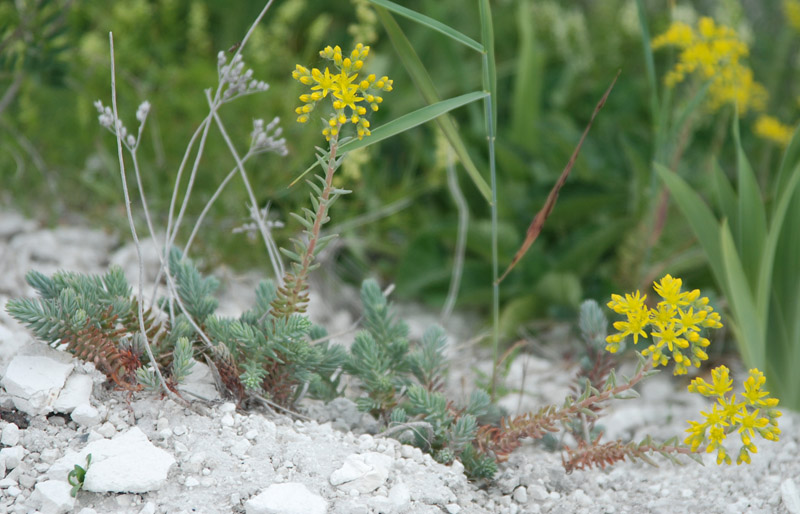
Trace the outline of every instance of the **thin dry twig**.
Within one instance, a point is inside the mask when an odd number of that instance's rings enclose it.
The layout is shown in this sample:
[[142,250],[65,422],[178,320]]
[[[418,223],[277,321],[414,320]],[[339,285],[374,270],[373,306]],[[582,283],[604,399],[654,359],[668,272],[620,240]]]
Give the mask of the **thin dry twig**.
[[540,233],[546,220],[555,206],[560,190],[564,185],[570,172],[576,162],[579,152],[596,116],[605,103],[621,72],[621,69],[617,74],[601,99],[596,106],[594,111],[573,153],[558,180],[547,197],[545,204],[542,208],[536,215],[527,230],[526,237],[522,245],[513,258],[507,269],[497,280],[494,284],[499,284],[510,272],[527,252]]

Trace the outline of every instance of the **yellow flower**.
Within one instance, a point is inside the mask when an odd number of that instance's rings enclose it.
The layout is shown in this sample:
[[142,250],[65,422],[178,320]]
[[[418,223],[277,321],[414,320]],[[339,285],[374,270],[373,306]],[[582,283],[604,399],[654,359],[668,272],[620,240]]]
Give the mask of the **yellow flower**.
[[[690,434],[684,441],[693,451],[699,451],[699,446],[708,441],[705,451],[709,453],[717,450],[717,462],[730,464],[731,460],[722,444],[727,434],[736,431],[740,434],[742,446],[738,453],[737,464],[750,463],[750,454],[758,452],[753,440],[756,434],[767,440],[777,441],[780,433],[777,420],[782,414],[775,408],[779,400],[765,397],[770,393],[760,390],[766,379],[758,369],[751,369],[748,377],[744,383],[745,392],[743,396],[746,401],[736,402],[736,394],[727,395],[732,389],[732,381],[729,376],[729,370],[724,366],[720,366],[712,371],[712,385],[699,378],[693,379],[687,390],[709,397],[716,396],[717,399],[710,412],[700,412],[707,419],[703,422],[688,421],[690,427],[685,431]],[[750,409],[752,405],[760,408]]]
[[304,124],[310,119],[309,115],[321,100],[330,96],[333,110],[325,122],[322,132],[328,140],[339,135],[341,128],[349,123],[354,124],[359,140],[370,134],[370,122],[364,118],[368,110],[362,103],[366,102],[372,111],[377,111],[383,99],[375,94],[380,91],[392,91],[392,81],[386,76],[377,81],[374,74],[359,80],[359,71],[364,67],[364,61],[369,54],[369,47],[359,43],[348,57],[343,56],[341,48],[328,46],[319,53],[320,57],[332,61],[334,72],[326,66],[324,72],[316,68],[309,69],[298,64],[291,76],[305,86],[311,86],[312,94],[302,94],[299,98],[305,104],[294,109],[298,116],[297,121]]
[[696,30],[684,23],[676,21],[662,34],[653,38],[652,47],[656,49],[671,46],[681,49],[676,65],[665,76],[665,85],[672,87],[685,80],[687,76],[695,74],[705,81],[709,81],[709,108],[715,110],[726,104],[731,103],[738,105],[740,112],[744,113],[751,109],[762,110],[765,106],[767,94],[765,89],[753,79],[752,71],[740,61],[749,55],[748,47],[731,28],[717,24],[710,17],[704,17],[699,20]]
[[774,142],[783,147],[788,145],[792,137],[794,131],[793,127],[784,124],[774,117],[766,115],[761,115],[757,120],[754,129],[756,135],[764,139]]
[[682,279],[667,275],[653,284],[655,291],[662,299],[653,310],[645,305],[646,296],[642,296],[639,291],[623,296],[614,294],[608,306],[617,313],[626,316],[627,320],[614,322],[613,326],[618,332],[606,337],[606,351],[613,353],[618,351],[624,339],[629,335],[633,336],[634,344],[638,343],[638,337],[648,338],[647,327],[651,326],[650,333],[653,337],[653,343],[641,352],[643,356],[651,356],[654,366],[664,366],[672,359],[675,363],[674,374],[678,375],[687,373],[689,366],[699,367],[708,356],[704,349],[710,344],[708,339],[700,336],[701,328],[721,328],[719,317],[709,305],[708,297],[700,297],[700,290],[682,291]]
[[690,294],[687,292],[681,292],[682,280],[679,278],[676,279],[668,274],[658,282],[654,282],[654,288],[657,294],[661,296],[668,305],[677,307],[688,304],[686,297]]
[[732,390],[732,381],[729,376],[729,371],[727,367],[723,366],[719,366],[712,371],[712,384],[708,384],[705,380],[699,377],[694,379],[687,389],[691,392],[695,392],[703,395],[707,397],[712,396],[716,396],[723,398],[725,394]]

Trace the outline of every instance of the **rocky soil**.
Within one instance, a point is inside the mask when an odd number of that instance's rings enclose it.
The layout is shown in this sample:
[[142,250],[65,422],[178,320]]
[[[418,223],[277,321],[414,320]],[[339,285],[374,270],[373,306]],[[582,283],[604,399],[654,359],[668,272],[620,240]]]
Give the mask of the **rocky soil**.
[[[357,411],[351,401],[342,398],[328,405],[307,401],[301,408],[309,419],[295,419],[271,412],[243,412],[218,397],[207,369],[198,362],[185,389],[186,395],[207,399],[196,403],[199,413],[147,393],[130,394],[109,389],[94,368],[36,341],[0,308],[0,509],[0,513],[273,513],[334,514],[403,513],[717,513],[800,513],[799,415],[787,411],[781,419],[782,437],[778,443],[760,441],[752,465],[718,467],[708,455],[703,466],[690,462],[680,468],[659,460],[660,467],[624,462],[603,470],[564,472],[559,454],[527,443],[502,465],[494,484],[480,487],[465,480],[461,465],[441,466],[419,450],[376,435],[375,421]],[[48,230],[11,212],[0,212],[0,307],[11,297],[34,296],[22,277],[32,268],[49,274],[59,269],[102,274],[111,262],[122,265],[133,283],[138,275],[134,249],[109,234],[72,226]],[[686,393],[686,381],[661,373],[643,384],[640,399],[617,403],[602,420],[607,438],[640,439],[648,434],[659,440],[683,434],[687,419],[699,419],[699,410],[709,409],[699,397]],[[512,364],[505,386],[518,392],[501,400],[512,413],[563,400],[575,369],[562,359],[521,355]],[[455,398],[468,393],[478,370],[487,371],[485,354],[461,342],[470,339],[463,320],[450,325],[454,358],[449,387]],[[221,269],[226,289],[221,294],[221,311],[233,315],[248,306],[258,274],[237,275]],[[312,316],[335,333],[351,325],[359,314],[336,305],[324,305],[319,294]],[[66,477],[76,464],[85,467],[87,454],[93,455],[82,489],[73,500]],[[413,331],[420,333],[435,317],[412,306],[405,309]],[[152,273],[155,259],[148,251],[148,273]],[[734,369],[735,377],[742,377],[742,369]]]

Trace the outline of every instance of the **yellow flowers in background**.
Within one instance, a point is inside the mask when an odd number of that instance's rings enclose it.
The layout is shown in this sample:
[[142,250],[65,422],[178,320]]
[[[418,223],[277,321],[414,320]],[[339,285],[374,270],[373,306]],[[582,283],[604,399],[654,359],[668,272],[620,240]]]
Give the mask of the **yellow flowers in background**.
[[757,120],[754,129],[756,135],[764,139],[775,142],[779,145],[784,147],[788,145],[793,134],[794,128],[780,122],[777,118],[766,115],[761,115]]
[[[754,79],[753,71],[742,61],[749,56],[749,48],[733,29],[716,23],[711,17],[702,17],[695,28],[683,22],[674,21],[667,30],[652,40],[653,50],[671,46],[680,49],[678,61],[664,78],[666,86],[672,87],[684,81],[690,75],[696,75],[709,84],[707,105],[712,112],[727,104],[735,104],[742,115],[750,111],[759,112],[765,110],[768,97],[766,89]],[[791,138],[794,129],[771,116],[761,115],[757,120],[753,130],[757,136],[785,147]],[[784,0],[783,6],[789,24],[800,31],[800,0]]]
[[310,114],[319,102],[331,94],[333,110],[328,119],[327,125],[322,132],[328,141],[333,137],[338,137],[341,128],[348,123],[355,125],[358,138],[370,135],[370,122],[366,119],[367,109],[366,104],[373,111],[377,111],[383,100],[377,93],[381,91],[390,92],[394,82],[385,76],[377,78],[373,73],[359,80],[359,74],[369,53],[370,47],[359,43],[348,57],[343,57],[342,50],[338,45],[334,47],[328,46],[319,53],[322,58],[332,61],[335,73],[331,73],[330,67],[325,67],[324,72],[316,68],[309,69],[298,64],[292,74],[293,78],[311,89],[311,94],[304,94],[299,97],[303,105],[295,109],[298,123],[306,123],[310,118]]
[[606,350],[612,353],[618,352],[624,340],[629,334],[633,336],[634,344],[638,343],[638,337],[649,338],[645,330],[649,326],[652,343],[641,354],[645,356],[651,356],[654,367],[667,365],[671,359],[675,361],[673,375],[686,374],[689,365],[698,366],[709,357],[704,350],[711,342],[700,334],[703,328],[717,329],[722,327],[719,316],[709,304],[708,297],[700,297],[700,291],[696,289],[692,291],[681,291],[682,279],[667,275],[654,284],[654,289],[662,299],[653,310],[645,305],[646,295],[642,297],[639,291],[624,296],[612,295],[612,301],[607,304],[613,311],[626,316],[626,321],[617,321],[613,325],[619,332],[609,335],[606,339]]
[[709,90],[709,108],[715,110],[729,103],[737,104],[742,115],[749,110],[763,110],[766,104],[767,94],[765,88],[754,80],[752,70],[741,61],[749,55],[748,47],[731,28],[717,24],[710,17],[701,17],[696,29],[682,22],[673,22],[666,32],[654,38],[651,45],[656,49],[672,46],[681,49],[678,61],[664,79],[667,86],[672,87],[685,80],[687,76],[696,73],[703,79],[710,81]]
[[753,440],[757,434],[766,440],[777,441],[781,432],[777,419],[783,414],[776,408],[780,400],[769,397],[769,392],[764,390],[765,376],[757,369],[750,369],[748,378],[743,382],[744,392],[737,400],[737,394],[729,394],[733,389],[727,366],[720,366],[712,370],[712,383],[710,384],[701,378],[694,379],[688,387],[689,391],[717,400],[709,412],[701,412],[705,419],[703,422],[687,421],[691,427],[685,430],[689,435],[684,442],[689,445],[692,451],[698,451],[701,445],[708,442],[705,452],[710,453],[717,452],[717,464],[731,464],[731,459],[722,443],[734,431],[739,432],[742,445],[737,456],[737,464],[752,462],[749,454],[758,452]]
[[786,16],[787,21],[791,27],[800,32],[800,0],[784,0],[783,3],[784,12]]

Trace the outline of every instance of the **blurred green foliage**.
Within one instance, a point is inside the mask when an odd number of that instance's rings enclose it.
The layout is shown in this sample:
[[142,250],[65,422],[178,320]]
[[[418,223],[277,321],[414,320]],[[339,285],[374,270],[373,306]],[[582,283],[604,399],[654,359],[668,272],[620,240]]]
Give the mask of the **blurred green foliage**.
[[[520,320],[574,313],[582,297],[606,297],[610,291],[640,287],[668,269],[700,287],[712,282],[685,222],[670,208],[659,211],[661,189],[650,164],[659,151],[672,158],[676,170],[701,192],[709,188],[713,160],[730,170],[735,154],[726,130],[733,109],[712,115],[699,108],[678,140],[657,142],[636,0],[497,0],[493,2],[500,111],[497,143],[500,265],[508,263],[570,155],[594,107],[619,68],[623,73],[593,128],[554,211],[534,247],[501,287],[504,326],[517,326]],[[238,43],[264,4],[260,1],[183,0],[132,0],[125,2],[71,2],[67,0],[33,0],[0,3],[0,93],[12,97],[0,105],[0,172],[3,200],[51,223],[75,211],[125,231],[114,140],[97,124],[93,100],[109,101],[108,30],[115,34],[121,117],[132,120],[137,105],[147,98],[153,106],[140,156],[150,205],[164,224],[175,174],[190,136],[208,110],[202,90],[216,85],[216,53]],[[331,231],[343,225],[335,270],[355,283],[375,271],[396,282],[398,294],[440,307],[447,292],[457,233],[457,213],[446,184],[444,144],[433,123],[368,149],[346,163],[339,184],[356,192],[336,206]],[[249,170],[262,207],[268,202],[283,221],[307,199],[301,188],[287,189],[288,183],[313,162],[313,147],[321,143],[318,133],[293,123],[299,88],[289,77],[295,63],[318,64],[317,50],[330,43],[350,48],[355,40],[372,45],[371,67],[396,79],[394,91],[373,121],[373,127],[424,105],[366,1],[277,0],[244,50],[245,61],[272,90],[240,100],[220,111],[235,141],[246,149],[252,118],[280,116],[291,151],[285,160],[271,154],[251,163]],[[784,23],[780,2],[705,1],[677,2],[672,12],[662,1],[643,0],[650,36],[665,30],[673,16],[691,20],[707,14],[747,35],[755,76],[769,89],[771,106],[787,123],[797,119],[797,33]],[[471,51],[406,20],[398,19],[445,99],[481,88],[480,62]],[[237,185],[221,196],[197,249],[209,261],[244,266],[264,266],[262,246],[230,232],[247,218],[246,193]],[[471,212],[459,306],[485,308],[491,301],[490,223],[488,205],[463,173],[460,178]],[[195,216],[234,163],[213,128],[188,216]],[[462,1],[410,0],[402,4],[478,38],[477,4]],[[476,164],[487,169],[482,106],[474,104],[453,113]],[[762,183],[768,183],[779,150],[743,131],[742,142]],[[667,51],[655,54],[658,82],[675,58]],[[290,221],[279,243],[301,229]],[[673,103],[679,106],[690,102],[677,91]],[[364,215],[379,218],[360,225]]]

